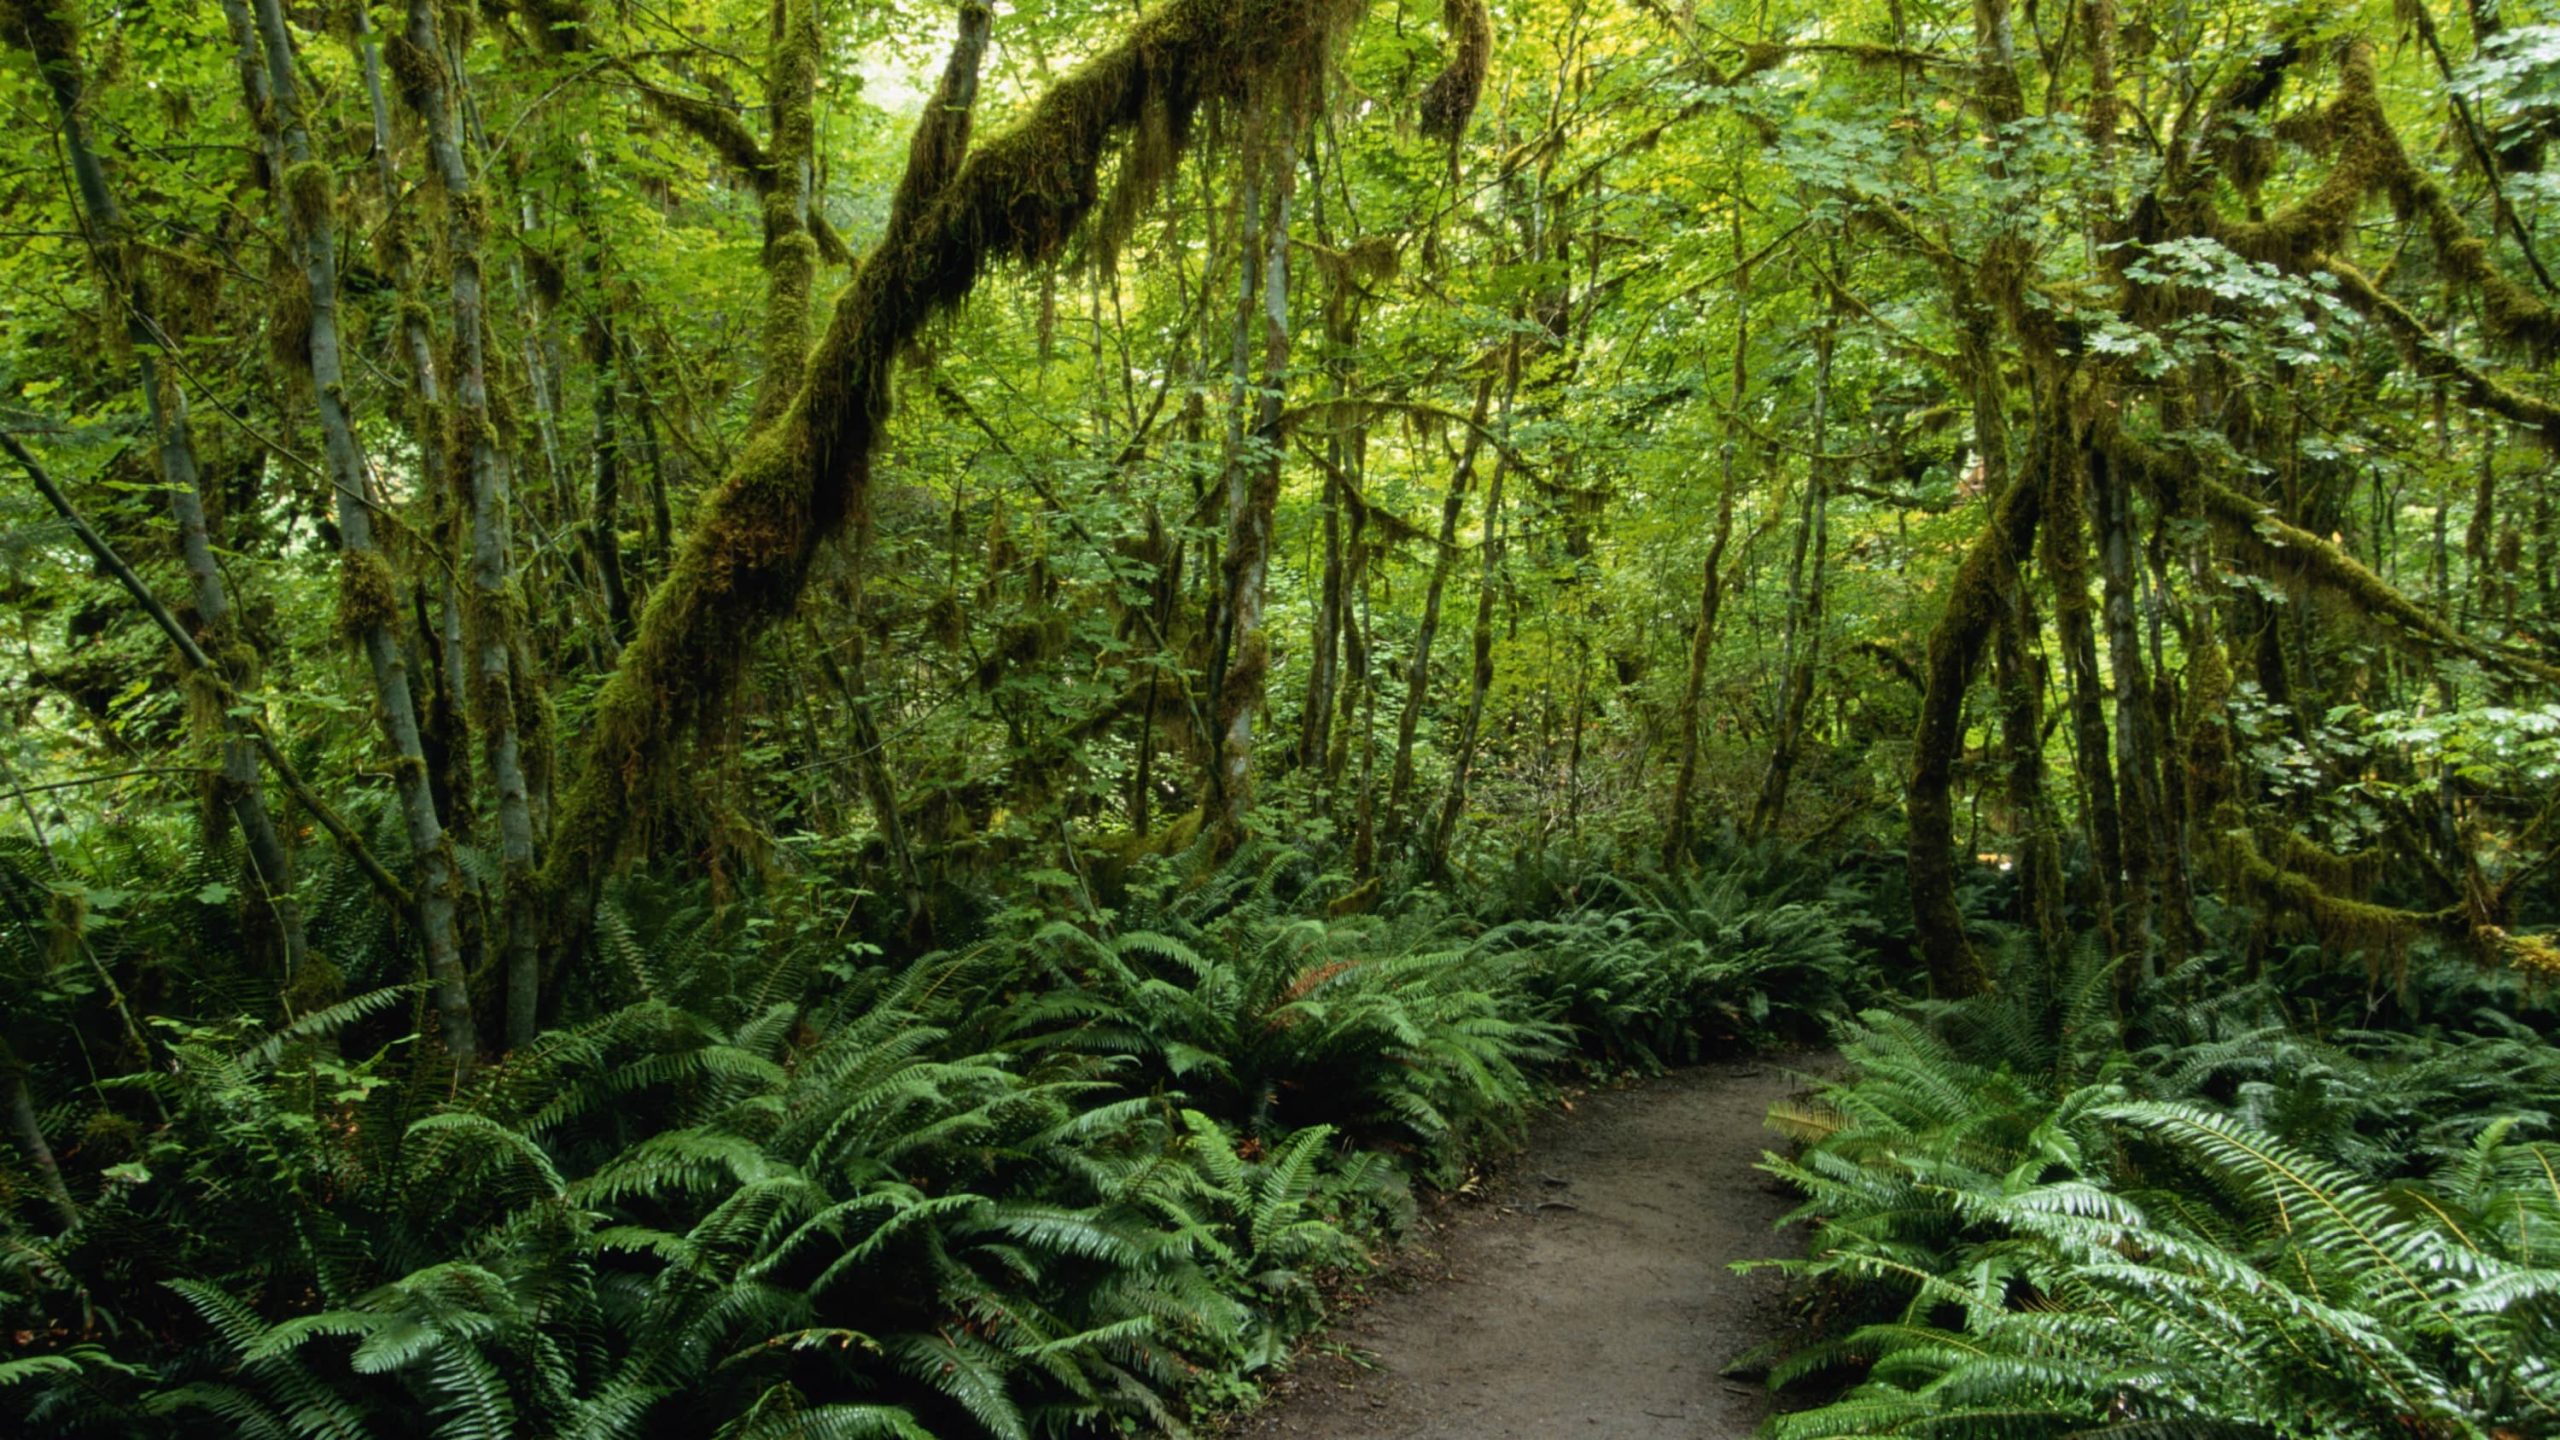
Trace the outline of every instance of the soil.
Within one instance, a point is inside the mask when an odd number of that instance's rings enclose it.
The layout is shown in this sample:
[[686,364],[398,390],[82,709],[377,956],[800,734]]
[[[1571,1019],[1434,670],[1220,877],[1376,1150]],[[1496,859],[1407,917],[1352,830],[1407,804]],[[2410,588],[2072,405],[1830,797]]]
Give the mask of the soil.
[[1787,1328],[1786,1283],[1772,1272],[1733,1273],[1730,1262],[1795,1253],[1793,1237],[1772,1231],[1793,1200],[1754,1164],[1778,1140],[1761,1125],[1768,1105],[1801,1089],[1799,1077],[1819,1056],[1779,1056],[1686,1070],[1621,1090],[1583,1095],[1536,1124],[1523,1157],[1484,1184],[1480,1198],[1439,1206],[1420,1225],[1397,1265],[1369,1285],[1374,1298],[1352,1310],[1275,1385],[1270,1402],[1227,1432],[1233,1437],[1328,1437],[1332,1440],[1498,1440],[1586,1436],[1620,1440],[1719,1440],[1752,1435],[1772,1406],[1760,1383],[1723,1376],[1725,1366]]

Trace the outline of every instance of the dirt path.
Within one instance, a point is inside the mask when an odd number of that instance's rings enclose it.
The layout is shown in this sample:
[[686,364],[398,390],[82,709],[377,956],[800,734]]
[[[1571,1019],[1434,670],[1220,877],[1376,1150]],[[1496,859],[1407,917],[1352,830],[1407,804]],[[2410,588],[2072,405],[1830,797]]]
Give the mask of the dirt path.
[[1238,1437],[1320,1436],[1332,1440],[1520,1440],[1583,1436],[1609,1440],[1714,1440],[1751,1435],[1770,1407],[1760,1386],[1722,1379],[1720,1369],[1779,1328],[1784,1282],[1765,1271],[1737,1277],[1728,1262],[1779,1254],[1788,1241],[1770,1228],[1790,1203],[1753,1165],[1773,1139],[1760,1123],[1769,1104],[1793,1091],[1809,1057],[1781,1057],[1688,1070],[1623,1091],[1591,1095],[1537,1124],[1527,1154],[1496,1183],[1492,1203],[1454,1206],[1417,1235],[1402,1287],[1343,1318],[1325,1346],[1303,1359],[1264,1409],[1231,1432]]

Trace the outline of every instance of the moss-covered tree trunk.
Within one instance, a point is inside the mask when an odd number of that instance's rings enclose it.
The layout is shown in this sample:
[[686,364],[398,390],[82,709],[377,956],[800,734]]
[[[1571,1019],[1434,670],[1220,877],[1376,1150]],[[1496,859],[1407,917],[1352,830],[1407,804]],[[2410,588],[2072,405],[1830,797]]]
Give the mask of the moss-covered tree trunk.
[[[1237,408],[1253,412],[1251,429],[1229,460],[1226,481],[1222,616],[1228,640],[1216,690],[1211,788],[1218,850],[1229,851],[1242,839],[1252,798],[1255,723],[1264,704],[1271,656],[1265,614],[1277,503],[1284,453],[1285,389],[1291,350],[1289,306],[1289,228],[1296,176],[1294,141],[1284,137],[1275,147],[1267,178],[1248,178],[1239,222],[1240,244],[1248,248],[1243,295],[1246,310],[1259,309],[1263,343],[1259,388],[1248,397],[1243,381],[1244,313],[1238,316]],[[1263,157],[1247,154],[1248,175]],[[1255,235],[1257,197],[1261,200],[1260,235]]]
[[[1957,570],[1944,612],[1932,631],[1923,672],[1926,682],[1914,737],[1913,770],[1906,789],[1907,863],[1916,939],[1934,994],[1955,998],[1981,990],[1987,975],[1969,940],[1955,894],[1955,843],[1952,785],[1954,759],[1963,746],[1963,705],[1986,643],[1999,622],[2004,599],[2032,545],[2041,510],[2039,487],[2013,483],[1999,496]],[[1976,377],[1977,406],[1997,403],[1997,388],[1991,377]]]
[[1471,415],[1458,450],[1443,504],[1413,648],[1405,663],[1406,694],[1399,716],[1385,809],[1386,829],[1399,832],[1408,813],[1415,782],[1414,752],[1421,716],[1429,700],[1431,658],[1438,632],[1444,596],[1457,554],[1457,534],[1480,451],[1496,381],[1490,374],[1479,380]]
[[2055,600],[2055,631],[2065,675],[2076,770],[2085,787],[2081,830],[2094,860],[2096,888],[2092,905],[2109,955],[2121,955],[2115,917],[2121,901],[2122,857],[2121,824],[2091,606],[2085,495],[2086,458],[2080,446],[2057,437],[2048,441],[2044,475],[2046,516],[2039,553]]
[[2097,501],[2104,630],[2114,693],[2114,739],[2123,839],[2122,909],[2118,918],[2124,945],[2136,963],[2128,969],[2128,980],[2148,972],[2156,933],[2156,882],[2163,842],[2156,779],[2159,772],[2152,737],[2148,670],[2137,626],[2130,489],[2103,450],[2091,456],[2092,493]]
[[[202,640],[216,661],[225,690],[249,689],[257,683],[260,657],[236,632],[231,597],[208,533],[201,476],[184,387],[163,373],[158,355],[174,341],[163,329],[135,240],[90,138],[84,113],[85,81],[74,47],[76,32],[65,17],[19,17],[14,7],[3,11],[11,38],[28,42],[53,102],[103,288],[120,296],[161,480],[161,500],[171,514]],[[234,725],[220,744],[219,789],[224,807],[241,830],[255,902],[275,928],[287,986],[301,979],[307,957],[306,927],[294,887],[293,866],[265,799],[259,749]]]
[[[598,881],[621,854],[634,807],[660,783],[679,744],[732,694],[753,641],[794,607],[816,553],[863,500],[897,358],[925,322],[958,302],[992,264],[1051,259],[1096,211],[1107,233],[1122,233],[1195,137],[1202,107],[1286,92],[1267,88],[1284,75],[1309,86],[1335,35],[1362,7],[1358,0],[1175,0],[1153,11],[1030,104],[1018,122],[945,170],[911,161],[881,239],[840,298],[790,405],[746,445],[711,495],[594,706],[572,788],[564,796],[545,877],[559,916],[582,927]],[[918,138],[943,134],[938,124],[953,103],[948,72]]]
[[1767,836],[1784,810],[1816,681],[1821,644],[1829,546],[1830,467],[1825,455],[1837,323],[1835,317],[1826,319],[1817,333],[1810,453],[1807,459],[1806,490],[1788,577],[1786,620],[1781,643],[1780,684],[1773,713],[1773,744],[1749,823],[1750,835]]
[[1457,826],[1465,811],[1473,764],[1481,738],[1485,709],[1495,676],[1494,647],[1495,606],[1504,578],[1504,486],[1511,463],[1510,428],[1522,371],[1521,337],[1515,332],[1505,350],[1503,389],[1497,412],[1496,432],[1503,437],[1487,487],[1479,552],[1479,583],[1471,643],[1472,659],[1467,703],[1460,716],[1451,759],[1451,772],[1428,840],[1424,868],[1435,877],[1446,874]]
[[452,389],[445,419],[448,445],[468,503],[469,560],[462,636],[468,656],[468,694],[489,784],[496,800],[501,866],[497,927],[504,960],[504,1043],[511,1049],[531,1042],[538,1029],[540,1004],[538,859],[520,713],[538,700],[519,693],[523,599],[513,560],[510,466],[492,415],[487,340],[490,328],[482,253],[488,198],[465,162],[458,117],[460,79],[449,71],[437,7],[429,0],[410,0],[393,65],[404,99],[420,120],[431,174],[442,195],[443,247],[452,331]]
[[1732,258],[1731,296],[1734,336],[1730,369],[1727,428],[1719,447],[1720,488],[1716,522],[1702,569],[1699,613],[1691,632],[1686,674],[1674,721],[1679,756],[1670,801],[1663,852],[1665,869],[1674,869],[1686,862],[1690,850],[1700,745],[1700,712],[1706,675],[1724,594],[1723,567],[1732,534],[1737,498],[1737,458],[1741,417],[1748,391],[1750,328],[1750,267],[1744,244],[1741,207],[1736,203],[1729,211]]
[[384,732],[393,754],[394,783],[411,851],[416,912],[444,1042],[453,1064],[465,1071],[477,1062],[480,1047],[459,947],[453,862],[432,792],[404,648],[398,635],[399,609],[392,571],[375,540],[374,502],[347,403],[339,332],[334,180],[326,164],[315,158],[302,117],[296,56],[279,0],[254,0],[254,15],[241,13],[243,0],[225,0],[244,50],[263,55],[264,93],[253,83],[249,101],[268,146],[285,161],[276,196],[287,242],[308,292],[308,323],[302,355],[322,433],[325,472],[341,540],[340,624],[367,657]]

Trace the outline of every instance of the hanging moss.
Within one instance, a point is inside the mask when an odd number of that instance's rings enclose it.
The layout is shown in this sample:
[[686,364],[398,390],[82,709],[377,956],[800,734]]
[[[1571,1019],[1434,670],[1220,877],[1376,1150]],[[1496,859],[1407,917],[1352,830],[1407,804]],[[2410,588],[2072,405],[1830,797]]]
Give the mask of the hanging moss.
[[1290,71],[1310,82],[1357,4],[1352,0],[1174,0],[1134,22],[1122,39],[1053,84],[1014,125],[973,149],[944,185],[929,192],[902,182],[887,231],[841,296],[808,365],[807,381],[780,418],[748,442],[704,509],[597,700],[575,781],[563,798],[545,888],[575,909],[622,850],[636,795],[648,791],[682,737],[732,692],[755,636],[793,608],[821,543],[839,531],[863,501],[894,362],[928,320],[958,303],[993,263],[1045,263],[1095,214],[1104,170],[1151,106],[1163,106],[1178,135],[1203,105],[1288,94]]
[[2245,892],[2277,912],[2306,922],[2324,945],[2339,953],[2361,952],[2373,963],[2402,960],[2411,942],[2430,934],[2448,934],[2467,942],[2473,937],[2458,908],[2434,912],[2409,911],[2338,896],[2305,875],[2267,860],[2248,827],[2228,805],[2215,817],[2232,870]]
[[266,335],[271,356],[289,379],[308,376],[309,345],[313,314],[310,291],[302,274],[287,270],[274,276],[269,289],[270,303],[266,323]]
[[1462,135],[1479,102],[1489,67],[1492,48],[1491,22],[1484,0],[1444,0],[1444,23],[1452,50],[1446,66],[1427,86],[1420,101],[1420,127],[1424,135],[1453,143]]
[[2547,448],[2560,452],[2560,407],[2504,385],[2452,354],[2419,318],[2387,294],[2357,267],[2334,257],[2323,257],[2319,265],[2339,281],[2343,297],[2365,316],[2381,321],[2397,340],[2412,367],[2426,377],[2450,381],[2456,393],[2469,405],[2495,413],[2527,428]]
[[284,178],[284,189],[290,218],[297,236],[309,236],[329,223],[334,213],[334,177],[325,163],[314,160],[289,167]]
[[381,52],[386,66],[392,75],[396,89],[412,111],[422,110],[428,97],[443,86],[443,70],[440,62],[417,45],[404,30],[395,28],[382,37]]
[[2481,941],[2501,953],[2512,966],[2548,980],[2560,980],[2560,941],[2549,935],[2515,935],[2493,926],[2481,926]]
[[770,163],[761,144],[733,111],[708,100],[670,91],[641,80],[637,87],[650,106],[709,146],[733,169],[758,181],[770,174]]
[[2140,478],[2169,513],[2200,513],[2227,528],[2246,550],[2280,551],[2288,567],[2346,602],[2355,613],[2381,622],[2422,650],[2460,654],[2508,674],[2560,684],[2560,668],[2511,648],[2494,647],[2465,634],[2379,577],[2337,543],[2282,520],[2265,504],[2203,473],[2197,462],[2171,456],[2116,431],[2101,438],[2108,457]]
[[0,22],[12,41],[22,41],[46,72],[49,83],[77,85],[76,58],[80,32],[78,13],[70,0],[0,0]]
[[2222,242],[2241,255],[2292,270],[2304,269],[2316,255],[2336,249],[2350,238],[2353,226],[2369,196],[2390,179],[2397,145],[2375,95],[2376,78],[2369,46],[2351,45],[2342,66],[2341,91],[2325,109],[2322,129],[2334,139],[2335,158],[2328,173],[2312,191],[2265,221],[2210,225]]
[[376,551],[351,549],[341,549],[337,622],[342,634],[354,641],[378,627],[392,627],[400,621],[396,586],[387,564]]

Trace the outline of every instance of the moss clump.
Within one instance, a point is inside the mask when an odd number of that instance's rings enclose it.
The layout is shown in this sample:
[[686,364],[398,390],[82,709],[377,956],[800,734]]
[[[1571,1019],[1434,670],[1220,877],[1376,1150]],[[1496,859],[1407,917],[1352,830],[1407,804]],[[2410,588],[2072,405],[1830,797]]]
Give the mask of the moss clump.
[[307,374],[313,310],[308,284],[299,272],[287,271],[273,277],[266,331],[269,350],[276,363],[293,378]]
[[206,668],[187,671],[180,681],[191,732],[200,736],[212,736],[220,731],[234,692],[221,676]]
[[1462,135],[1479,102],[1491,59],[1492,39],[1490,19],[1484,0],[1444,0],[1444,22],[1450,38],[1451,54],[1446,67],[1428,84],[1420,100],[1421,128],[1425,136],[1453,143]]
[[2457,924],[2459,911],[2415,912],[2338,896],[2309,877],[2268,860],[2245,823],[2228,807],[2217,818],[2230,868],[2245,890],[2276,911],[2307,923],[2323,944],[2341,953],[2362,951],[2370,962],[2399,961],[2412,941]]
[[339,629],[349,640],[357,640],[376,630],[392,627],[400,617],[397,589],[387,564],[376,551],[351,549],[342,552],[337,617]]
[[75,61],[80,30],[78,14],[69,0],[0,0],[0,27],[5,29],[10,39],[24,43],[46,73],[48,82],[59,88],[67,84],[76,92],[79,80]]
[[289,215],[296,235],[306,237],[317,233],[329,223],[334,212],[334,176],[326,165],[318,161],[308,161],[289,167],[283,180]]
[[337,964],[317,953],[312,953],[288,983],[283,997],[290,1012],[307,1012],[327,1007],[344,998],[344,976]]
[[138,1122],[116,1111],[103,1108],[92,1113],[81,1129],[80,1149],[85,1159],[102,1166],[134,1158],[142,1153],[144,1130]]
[[440,61],[418,45],[404,30],[387,34],[382,45],[382,56],[404,101],[413,109],[423,109],[430,98],[444,87],[444,75]]
[[2560,942],[2547,935],[2514,935],[2493,926],[2482,926],[2483,940],[2516,968],[2530,972],[2545,979],[2560,980]]
[[254,646],[242,641],[236,641],[217,650],[213,658],[225,681],[236,690],[249,690],[257,687],[262,669],[261,657]]

